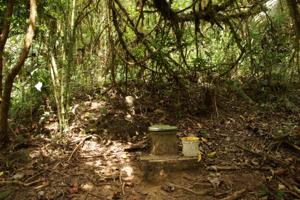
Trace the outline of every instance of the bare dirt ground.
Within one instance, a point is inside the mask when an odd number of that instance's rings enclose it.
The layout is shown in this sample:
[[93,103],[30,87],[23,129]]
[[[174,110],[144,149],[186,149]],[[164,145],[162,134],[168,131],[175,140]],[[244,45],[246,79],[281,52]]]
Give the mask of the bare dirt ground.
[[[205,200],[222,199],[227,200],[242,199],[246,200],[263,199],[300,199],[300,126],[300,113],[275,112],[271,110],[264,110],[257,105],[249,105],[238,102],[232,102],[228,101],[219,106],[219,114],[217,118],[209,114],[203,115],[196,110],[188,110],[184,105],[178,108],[166,106],[169,99],[159,100],[152,96],[153,100],[138,100],[134,108],[129,108],[122,98],[113,98],[107,101],[97,99],[84,101],[74,105],[72,121],[69,132],[63,135],[57,134],[57,123],[50,119],[39,130],[42,134],[28,133],[30,139],[23,138],[14,144],[10,151],[1,153],[0,188],[0,199],[83,199],[126,199],[130,200],[155,199],[200,199]],[[200,147],[202,158],[194,168],[182,170],[169,170],[165,168],[159,168],[146,181],[145,176],[148,169],[141,166],[140,156],[147,154],[149,143],[147,135],[147,127],[154,123],[164,123],[179,126],[178,136],[193,134],[202,137]]]

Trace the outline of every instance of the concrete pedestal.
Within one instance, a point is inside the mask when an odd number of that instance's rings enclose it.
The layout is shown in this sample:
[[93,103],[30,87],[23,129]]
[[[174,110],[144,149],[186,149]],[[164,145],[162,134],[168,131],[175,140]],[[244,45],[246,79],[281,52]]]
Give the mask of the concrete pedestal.
[[187,157],[175,155],[165,155],[161,156],[153,155],[147,155],[145,156],[141,156],[140,159],[141,164],[141,168],[144,172],[144,179],[148,181],[152,181],[158,179],[160,175],[159,175],[162,170],[166,173],[179,170],[196,169],[200,166],[199,162],[197,161],[197,157]]

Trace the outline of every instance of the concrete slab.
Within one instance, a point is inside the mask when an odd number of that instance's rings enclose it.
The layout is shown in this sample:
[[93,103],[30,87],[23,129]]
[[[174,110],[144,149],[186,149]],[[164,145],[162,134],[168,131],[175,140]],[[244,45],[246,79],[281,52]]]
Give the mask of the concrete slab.
[[162,172],[165,173],[184,170],[193,169],[200,167],[200,165],[198,161],[197,162],[197,157],[187,157],[176,155],[164,155],[160,156],[156,155],[146,155],[140,157],[140,166],[142,170],[144,173],[144,179],[149,180],[157,179],[157,178]]

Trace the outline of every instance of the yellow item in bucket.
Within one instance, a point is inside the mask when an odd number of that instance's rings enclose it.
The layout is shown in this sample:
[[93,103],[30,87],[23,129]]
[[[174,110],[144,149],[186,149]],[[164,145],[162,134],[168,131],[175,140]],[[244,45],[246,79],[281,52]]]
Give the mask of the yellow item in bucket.
[[198,137],[190,136],[189,137],[185,137],[181,138],[182,142],[182,152],[184,156],[198,156],[199,152],[199,148],[198,146],[200,142],[200,139]]
[[193,136],[190,136],[181,138],[182,140],[189,141],[196,141],[194,142],[199,141],[201,140],[197,137]]

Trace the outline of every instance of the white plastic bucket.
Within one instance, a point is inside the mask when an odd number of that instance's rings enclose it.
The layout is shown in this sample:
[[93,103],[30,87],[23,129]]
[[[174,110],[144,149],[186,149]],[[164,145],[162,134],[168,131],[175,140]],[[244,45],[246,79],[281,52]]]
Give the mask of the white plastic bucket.
[[182,139],[181,137],[182,143],[182,152],[184,156],[197,156],[199,152],[199,144],[200,142],[198,137],[183,137]]

